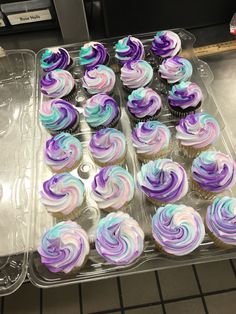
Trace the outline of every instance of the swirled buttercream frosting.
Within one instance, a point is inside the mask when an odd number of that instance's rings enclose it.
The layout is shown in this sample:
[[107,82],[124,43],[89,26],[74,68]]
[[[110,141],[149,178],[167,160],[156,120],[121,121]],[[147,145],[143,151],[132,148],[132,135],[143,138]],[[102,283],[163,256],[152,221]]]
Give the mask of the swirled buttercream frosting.
[[202,113],[191,114],[180,120],[179,124],[176,128],[177,132],[175,137],[180,141],[181,145],[186,146],[190,146],[197,149],[200,149],[212,144],[217,140],[220,134],[220,128],[218,123],[216,119],[212,116],[206,113],[202,112]]
[[175,33],[171,31],[167,30],[163,31],[158,31],[154,37],[152,44],[151,50],[155,55],[163,58],[172,57],[178,54],[181,49],[181,41],[178,35]]
[[113,90],[115,83],[116,79],[115,74],[112,69],[104,65],[98,65],[94,67],[85,71],[85,73],[82,79],[82,84],[83,86],[89,94],[105,93],[109,93]]
[[84,200],[85,192],[85,188],[83,182],[78,178],[74,176],[69,173],[60,173],[62,174],[57,174],[53,176],[48,180],[43,183],[43,187],[40,193],[41,197],[40,201],[46,208],[49,213],[54,214],[62,214],[66,216],[72,213],[73,211],[81,206]]
[[162,78],[166,80],[170,84],[175,84],[179,82],[186,81],[187,81],[191,78],[193,70],[191,64],[187,59],[177,56],[173,57],[171,57],[163,60],[160,66],[159,67],[159,73],[161,77]]
[[136,220],[135,220],[126,213],[120,212],[109,213],[105,218],[101,219],[98,225],[95,244],[97,252],[107,261],[112,264],[119,265],[125,265],[129,264],[133,262],[142,254],[144,245],[144,234],[142,230]]
[[42,103],[40,110],[40,120],[43,126],[47,129],[52,133],[57,133],[63,131],[70,131],[74,129],[78,125],[79,119],[78,111],[68,102],[62,99],[52,99],[54,100],[47,101]]
[[188,190],[188,183],[187,176],[186,172],[182,166],[176,162],[172,161],[173,160],[163,158],[152,161],[150,161],[142,166],[140,171],[137,176],[138,186],[141,191],[152,201],[159,203],[175,202],[179,200],[185,196]]
[[65,70],[69,67],[72,62],[72,61],[69,54],[67,50],[63,48],[52,48],[50,49],[46,49],[42,55],[40,59],[40,64],[42,69],[46,72],[50,72],[57,69],[61,69]]
[[71,272],[73,270],[81,268],[85,262],[90,249],[88,237],[85,231],[76,222],[70,221],[64,221],[57,224],[50,229],[46,231],[42,237],[41,242],[38,248],[38,251],[41,257],[41,261],[51,272],[56,273],[60,272],[67,273]]
[[195,250],[199,246],[203,240],[205,235],[205,231],[204,224],[201,217],[199,213],[192,208],[184,205],[168,204],[163,207],[159,207],[156,212],[152,219],[152,233],[155,240],[160,248],[169,254],[180,256],[188,254]]
[[126,37],[121,39],[116,43],[115,48],[115,56],[119,62],[119,63],[123,65],[124,64],[128,61],[138,60],[140,59],[144,59],[145,52],[144,51],[144,47],[142,43],[139,39],[130,35]]
[[224,197],[222,198],[216,198],[210,206],[208,207],[205,220],[207,227],[212,234],[218,239],[225,244],[230,245],[236,245],[236,199],[229,197]]
[[75,82],[73,77],[72,76],[69,72],[65,70],[58,69],[47,73],[42,77],[40,81],[41,91],[43,94],[50,98],[62,98],[68,95],[73,90],[75,86]]
[[150,157],[158,155],[162,151],[168,149],[170,141],[171,135],[169,128],[164,124],[158,121],[152,120],[153,121],[139,122],[132,130],[132,141],[135,148],[137,154],[141,156]]
[[83,150],[80,140],[75,137],[67,133],[62,132],[46,141],[44,152],[44,159],[46,164],[55,172],[68,171],[72,170],[78,163],[82,157]]
[[84,66],[86,69],[90,69],[100,64],[105,64],[108,60],[108,55],[107,50],[103,44],[98,42],[91,41],[91,42],[86,43],[82,46],[80,51],[79,54],[79,59],[80,65]]
[[198,157],[194,159],[191,170],[192,174],[192,179],[197,182],[201,189],[215,193],[220,193],[226,190],[231,188],[236,182],[236,164],[234,160],[230,156],[225,154],[221,152],[213,151],[206,151],[201,153]]
[[129,61],[125,63],[121,69],[121,73],[120,78],[123,83],[123,85],[130,89],[136,89],[140,87],[144,87],[150,83],[153,77],[153,70],[150,64],[144,60],[136,60],[134,61]]
[[119,119],[120,113],[120,109],[118,104],[115,100],[115,99],[111,97],[104,93],[100,93],[96,95],[95,95],[88,99],[84,108],[84,116],[87,123],[93,128],[101,128],[111,126]]
[[126,139],[123,133],[113,128],[106,128],[98,131],[93,135],[89,143],[89,150],[92,156],[96,163],[103,166],[108,165],[113,165],[119,163],[123,161],[126,154],[127,145],[126,143]]
[[120,166],[108,166],[103,168],[96,174],[92,183],[92,197],[95,201],[100,209],[109,211],[114,210],[118,210],[125,206],[129,202],[133,199],[134,193],[134,182],[133,178],[129,172]]
[[146,87],[146,88],[142,87],[133,91],[128,97],[127,107],[130,113],[134,118],[138,119],[147,118],[151,117],[152,118],[159,114],[162,106],[162,102],[161,98],[155,91],[150,88]]

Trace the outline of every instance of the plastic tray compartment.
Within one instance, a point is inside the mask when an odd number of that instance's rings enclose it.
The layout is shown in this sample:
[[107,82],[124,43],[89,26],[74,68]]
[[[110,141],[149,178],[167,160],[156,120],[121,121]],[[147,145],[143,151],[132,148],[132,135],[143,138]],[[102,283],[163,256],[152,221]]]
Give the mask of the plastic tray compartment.
[[35,54],[27,50],[9,51],[5,52],[1,50],[0,53],[0,138],[1,142],[0,167],[0,211],[1,215],[0,224],[0,234],[1,238],[0,247],[0,295],[5,295],[13,292],[21,285],[25,278],[28,260],[29,242],[29,233],[31,224],[30,217],[33,189],[33,154],[34,134],[35,104],[34,100],[35,74]]
[[[116,266],[108,264],[97,253],[93,244],[97,224],[99,219],[106,214],[100,211],[89,197],[90,183],[98,169],[89,156],[87,149],[87,145],[92,133],[81,114],[80,131],[77,135],[83,143],[84,151],[83,161],[77,170],[73,171],[73,175],[79,175],[85,183],[87,191],[87,202],[76,220],[88,232],[91,243],[91,250],[88,261],[84,268],[76,274],[70,275],[62,275],[49,272],[45,266],[41,264],[39,255],[36,251],[41,235],[57,221],[51,217],[40,203],[38,194],[44,180],[52,175],[43,162],[43,149],[45,141],[50,136],[41,126],[37,118],[36,137],[37,149],[36,153],[37,162],[34,205],[35,215],[34,251],[30,257],[29,277],[33,284],[42,287],[49,287],[101,279],[119,275],[129,274],[146,271],[153,269],[158,269],[229,258],[236,256],[236,250],[224,250],[216,248],[206,234],[205,240],[197,251],[184,257],[167,257],[156,250],[151,233],[151,218],[155,211],[154,206],[145,201],[145,197],[140,192],[136,190],[135,198],[125,211],[132,215],[141,225],[145,233],[145,249],[141,257],[134,264],[127,266]],[[224,123],[212,96],[210,86],[213,76],[207,64],[199,61],[193,54],[192,48],[195,38],[189,33],[180,29],[175,29],[182,41],[183,51],[188,51],[188,57],[193,66],[193,72],[192,81],[196,82],[202,89],[204,97],[202,105],[202,111],[206,111],[216,116],[221,125],[221,136],[214,148],[232,155],[236,159],[230,140],[224,128]],[[118,66],[115,60],[113,46],[117,39],[108,41],[103,41],[110,53],[110,65],[117,73],[117,81],[114,95],[120,102],[122,113],[118,128],[125,133],[128,143],[128,156],[125,166],[135,178],[141,166],[135,155],[130,138],[131,126],[125,108],[125,96],[119,79]],[[144,41],[146,52],[146,59],[153,65],[155,74],[152,87],[162,94],[164,106],[160,120],[168,125],[174,137],[177,120],[169,113],[165,102],[167,90],[166,86],[158,81],[157,64],[149,51],[151,39],[155,34],[136,35]],[[79,50],[82,44],[66,46],[75,62],[73,74],[77,82],[77,95],[74,103],[80,113],[82,113],[86,96],[81,85],[82,70],[78,63]],[[196,192],[190,190],[186,197],[179,202],[191,205],[204,216],[208,202],[202,200]],[[182,163],[188,172],[191,164],[179,154],[177,145],[168,157]],[[43,50],[37,56],[38,81],[42,73],[39,62]],[[37,95],[38,108],[44,99],[39,89]],[[228,195],[235,194],[236,190],[227,192]]]

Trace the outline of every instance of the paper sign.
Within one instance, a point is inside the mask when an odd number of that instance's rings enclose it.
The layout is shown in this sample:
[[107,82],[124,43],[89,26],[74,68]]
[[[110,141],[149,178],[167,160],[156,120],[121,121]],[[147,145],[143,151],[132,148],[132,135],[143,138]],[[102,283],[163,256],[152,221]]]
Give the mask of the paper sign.
[[47,9],[43,10],[35,11],[20,13],[8,15],[8,19],[12,26],[13,25],[22,24],[36,22],[48,20],[51,20],[52,18],[49,9]]
[[0,27],[4,27],[5,25],[4,21],[2,20],[4,19],[0,19]]

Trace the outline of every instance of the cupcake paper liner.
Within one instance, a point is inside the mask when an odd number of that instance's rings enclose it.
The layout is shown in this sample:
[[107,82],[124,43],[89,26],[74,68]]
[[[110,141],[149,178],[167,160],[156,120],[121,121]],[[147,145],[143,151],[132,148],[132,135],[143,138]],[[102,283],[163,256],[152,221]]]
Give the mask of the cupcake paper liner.
[[195,191],[199,192],[202,197],[206,200],[211,200],[215,198],[213,197],[215,197],[220,193],[209,192],[211,191],[206,191],[202,189],[201,188],[197,182],[191,177],[190,178],[190,188]]
[[180,143],[180,140],[179,142],[179,147],[181,151],[186,156],[190,158],[194,158],[199,154],[202,152],[207,150],[211,148],[212,146],[211,144],[206,146],[207,147],[199,148],[195,148],[191,146],[185,146]]

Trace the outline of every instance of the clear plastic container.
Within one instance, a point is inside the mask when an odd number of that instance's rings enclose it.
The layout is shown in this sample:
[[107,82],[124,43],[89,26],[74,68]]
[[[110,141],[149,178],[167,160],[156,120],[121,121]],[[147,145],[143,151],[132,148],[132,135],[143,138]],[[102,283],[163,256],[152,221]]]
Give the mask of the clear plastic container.
[[[80,114],[80,132],[76,134],[82,142],[84,149],[83,161],[78,168],[71,173],[79,177],[84,181],[86,187],[87,201],[76,220],[88,233],[91,243],[91,250],[87,264],[77,274],[69,275],[62,275],[49,272],[45,266],[41,264],[40,257],[37,252],[30,253],[29,274],[31,282],[40,287],[49,287],[101,279],[121,275],[147,271],[151,269],[159,269],[228,258],[236,256],[236,250],[223,250],[215,247],[207,235],[200,248],[191,254],[183,257],[167,257],[156,250],[151,233],[151,218],[155,211],[154,206],[147,202],[142,194],[137,189],[134,199],[128,207],[123,209],[138,221],[145,233],[145,249],[141,257],[133,265],[123,266],[114,266],[104,261],[97,253],[94,247],[94,242],[97,223],[106,214],[99,211],[95,203],[89,198],[91,181],[99,168],[92,161],[87,150],[88,141],[93,133],[83,118],[83,105],[87,97],[81,85],[82,70],[78,62],[79,51],[82,44],[65,46],[74,60],[74,65],[72,73],[77,82],[77,95],[74,102]],[[197,83],[202,88],[204,99],[201,109],[215,116],[221,125],[221,136],[214,148],[232,155],[236,159],[230,140],[224,127],[224,123],[211,92],[210,84],[213,79],[212,73],[206,63],[200,61],[194,56],[192,48],[195,38],[189,33],[181,29],[175,29],[181,39],[183,51],[193,65],[193,75],[191,80]],[[50,136],[41,126],[38,121],[36,131],[36,143],[38,144],[36,152],[37,160],[34,203],[35,217],[34,250],[36,250],[42,234],[50,227],[57,221],[49,215],[39,201],[39,194],[43,181],[53,175],[43,162],[43,147],[45,142]],[[141,165],[138,161],[133,148],[130,137],[131,127],[125,108],[125,98],[119,78],[119,67],[114,57],[114,45],[117,39],[112,39],[104,42],[110,54],[110,65],[117,73],[117,81],[114,96],[120,103],[123,112],[117,128],[125,133],[128,143],[128,154],[125,166],[133,176],[135,180]],[[168,125],[174,137],[177,120],[169,112],[166,105],[166,94],[167,90],[165,84],[159,82],[157,72],[155,71],[154,79],[151,87],[162,94],[164,105],[161,117],[157,119]],[[179,203],[191,205],[203,216],[209,202],[202,200],[196,192],[190,191]],[[150,44],[154,34],[148,34],[136,35],[144,42],[146,53],[146,58],[156,70],[157,62],[150,52]],[[180,154],[177,145],[168,157],[181,163],[189,171],[191,163]],[[37,79],[39,80],[42,74],[39,61],[44,49],[37,56]],[[37,99],[38,109],[44,99],[38,88]],[[228,191],[226,195],[233,195],[236,191]]]

